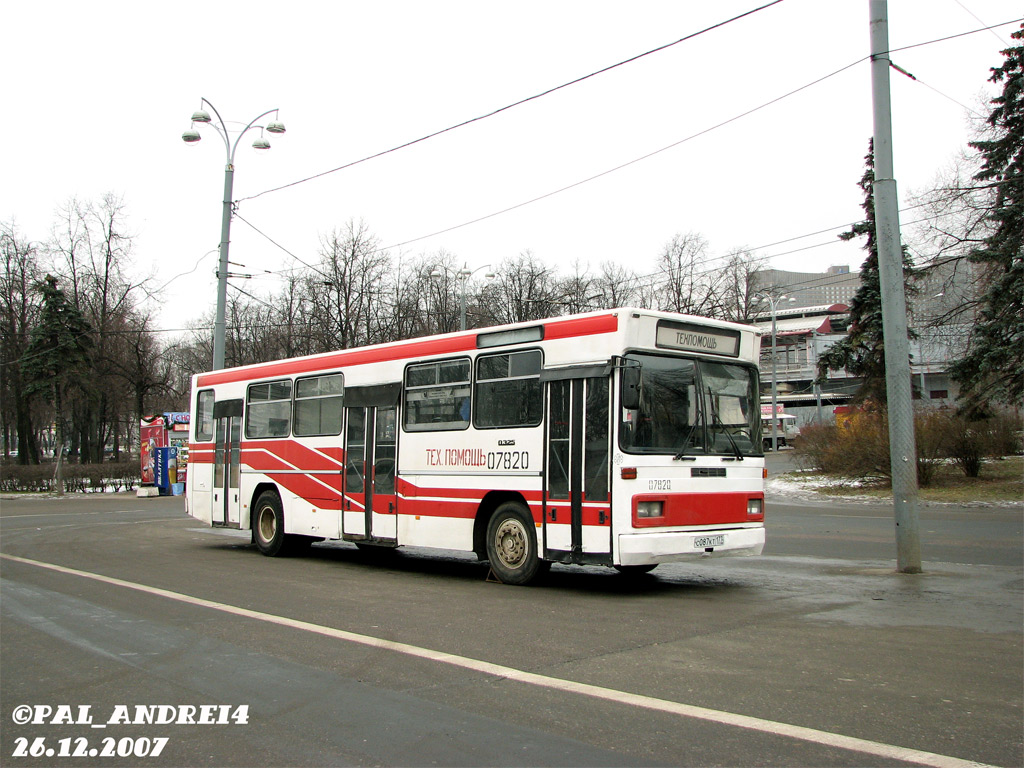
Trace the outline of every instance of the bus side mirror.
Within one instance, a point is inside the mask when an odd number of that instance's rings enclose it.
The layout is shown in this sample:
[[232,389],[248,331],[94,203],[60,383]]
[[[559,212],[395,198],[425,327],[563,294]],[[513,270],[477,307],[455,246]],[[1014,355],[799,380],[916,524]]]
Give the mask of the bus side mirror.
[[640,406],[641,384],[641,369],[638,367],[623,368],[621,380],[621,404],[622,408],[630,410],[637,410]]

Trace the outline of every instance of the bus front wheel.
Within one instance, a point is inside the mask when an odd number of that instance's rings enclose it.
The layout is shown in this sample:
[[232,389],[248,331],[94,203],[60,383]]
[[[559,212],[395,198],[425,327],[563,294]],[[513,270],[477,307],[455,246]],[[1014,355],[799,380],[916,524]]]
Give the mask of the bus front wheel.
[[490,567],[496,577],[503,583],[517,585],[527,584],[539,575],[545,565],[538,556],[537,541],[535,526],[530,517],[527,509],[519,502],[509,501],[499,505],[488,523],[486,546]]

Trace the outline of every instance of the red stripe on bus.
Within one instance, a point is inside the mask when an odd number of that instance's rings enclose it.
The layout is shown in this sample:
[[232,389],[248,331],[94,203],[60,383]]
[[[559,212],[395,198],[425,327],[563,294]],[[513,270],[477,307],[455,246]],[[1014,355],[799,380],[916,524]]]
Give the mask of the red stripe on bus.
[[439,501],[414,498],[412,499],[402,499],[398,506],[398,515],[403,516],[442,517],[460,519],[471,519],[475,517],[479,504],[479,500],[451,501]]
[[[399,475],[396,479],[399,493],[406,499],[423,498],[427,499],[438,498],[443,499],[474,500],[479,503],[491,489],[435,486],[430,487],[415,485]],[[508,488],[500,489],[492,489],[520,493],[527,502],[540,503],[542,494],[538,486],[537,490]],[[459,479],[464,479],[473,475],[469,473],[459,476]]]
[[333,446],[329,447],[319,447],[314,449],[330,457],[343,464],[345,459],[345,451],[339,446]]
[[247,463],[255,469],[263,468],[256,465],[253,461],[261,462],[258,457],[270,455],[290,464],[295,468],[307,471],[341,471],[343,467],[343,457],[334,458],[326,455],[322,450],[310,448],[300,442],[293,440],[259,440],[255,441],[242,441],[241,448]]
[[309,475],[297,474],[277,474],[272,471],[267,471],[267,477],[293,493],[305,502],[313,504],[318,508],[333,511],[341,511],[341,475],[317,475],[315,479]]
[[[469,333],[424,340],[417,340],[345,350],[312,357],[300,358],[206,373],[197,377],[197,387],[205,387],[226,383],[282,377],[323,370],[405,359],[413,360],[436,355],[453,354],[476,349],[476,338],[481,329]],[[568,320],[554,320],[544,324],[544,340],[559,339],[615,332],[618,327],[618,317],[612,314]]]
[[584,318],[549,323],[545,325],[544,340],[559,339],[615,332],[618,328],[618,315],[610,314],[596,317]]

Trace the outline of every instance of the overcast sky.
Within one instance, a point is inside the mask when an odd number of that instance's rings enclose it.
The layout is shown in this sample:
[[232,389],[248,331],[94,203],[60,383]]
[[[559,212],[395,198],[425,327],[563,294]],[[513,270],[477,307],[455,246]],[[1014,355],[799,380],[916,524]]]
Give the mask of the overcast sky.
[[[224,144],[207,125],[195,146],[180,140],[203,96],[237,129],[274,107],[288,130],[265,153],[252,149],[253,131],[238,146],[234,193],[242,217],[305,262],[315,263],[321,235],[360,218],[392,253],[412,257],[444,248],[473,269],[530,250],[549,265],[619,261],[646,275],[672,235],[695,230],[708,239],[713,256],[747,246],[776,268],[815,272],[840,263],[857,269],[864,257],[857,244],[839,243],[834,231],[772,245],[857,220],[861,214],[858,182],[872,126],[867,0],[791,0],[500,114],[368,162],[252,199],[248,197],[346,164],[500,108],[764,5],[769,0],[655,1],[301,2],[57,2],[38,0],[5,6],[2,63],[6,111],[0,130],[3,156],[0,214],[30,240],[46,240],[57,208],[71,197],[96,200],[109,191],[123,197],[135,243],[135,270],[161,284],[173,279],[158,314],[158,327],[176,328],[213,307],[225,158]],[[968,113],[997,91],[986,81],[1016,26],[1007,27],[893,53],[893,60],[919,80],[892,73],[895,169],[902,200],[927,186],[969,139]],[[890,47],[895,50],[1024,16],[1019,0],[891,0]],[[235,283],[262,296],[281,285],[274,273],[300,264],[238,219],[232,226],[231,260],[259,278]],[[670,149],[578,186],[475,224],[428,236],[559,190],[672,145]],[[740,115],[859,61],[856,65],[747,116]]]

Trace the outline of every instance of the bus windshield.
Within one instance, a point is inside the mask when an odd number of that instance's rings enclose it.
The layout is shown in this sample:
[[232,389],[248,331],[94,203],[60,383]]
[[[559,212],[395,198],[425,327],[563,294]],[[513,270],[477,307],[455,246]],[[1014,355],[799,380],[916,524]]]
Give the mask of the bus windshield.
[[703,454],[742,456],[761,455],[760,416],[757,370],[751,366],[720,362],[644,354],[626,355],[626,367],[639,365],[641,373],[639,409],[621,409],[619,437],[621,449],[631,453],[671,454],[681,459],[685,456]]

